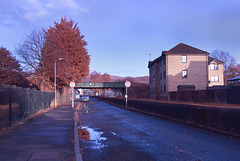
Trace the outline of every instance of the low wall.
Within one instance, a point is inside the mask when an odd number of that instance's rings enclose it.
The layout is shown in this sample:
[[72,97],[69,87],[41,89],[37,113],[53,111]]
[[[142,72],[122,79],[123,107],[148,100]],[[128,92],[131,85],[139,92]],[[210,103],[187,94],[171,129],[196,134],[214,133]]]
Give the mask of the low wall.
[[169,99],[172,101],[195,102],[196,103],[221,103],[236,104],[240,104],[240,98],[239,100],[240,94],[240,86],[226,86],[224,87],[219,89],[203,90],[188,91],[184,91],[168,92]]
[[[229,134],[233,135],[240,136],[240,109],[230,108],[210,107],[193,105],[185,104],[167,103],[150,101],[132,100],[128,100],[128,108],[134,110],[140,111],[142,112],[159,116],[173,120],[178,121],[196,126],[206,128],[212,130]],[[119,105],[123,108],[125,105],[125,99],[107,98],[99,98],[101,100],[113,103]]]
[[227,89],[222,89],[220,90],[204,90],[188,91],[168,92],[169,97],[171,101],[179,101],[188,102],[205,103],[227,103]]

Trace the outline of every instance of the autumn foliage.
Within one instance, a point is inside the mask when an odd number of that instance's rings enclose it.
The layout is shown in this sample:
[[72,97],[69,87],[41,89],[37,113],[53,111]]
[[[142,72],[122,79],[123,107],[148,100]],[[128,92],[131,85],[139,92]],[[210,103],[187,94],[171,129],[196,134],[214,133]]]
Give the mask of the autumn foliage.
[[54,75],[55,64],[56,62],[56,83],[58,88],[69,85],[69,82],[73,80],[77,83],[88,76],[89,72],[89,67],[90,57],[86,48],[87,43],[84,39],[84,36],[81,34],[76,22],[75,24],[73,20],[67,20],[66,18],[62,18],[60,23],[55,22],[55,25],[46,29],[42,29],[40,30],[36,28],[28,35],[27,35],[25,40],[19,44],[15,51],[19,57],[23,66],[30,74],[29,79],[40,87],[44,91],[52,91],[54,86],[54,81],[55,73]]
[[19,62],[15,59],[17,58],[13,57],[11,53],[6,48],[2,47],[0,47],[0,80],[0,84],[16,84],[19,77],[21,77],[21,73],[22,69],[21,70],[20,65]]
[[[70,81],[74,80],[75,82],[79,82],[83,79],[87,77],[89,73],[89,67],[90,57],[86,48],[87,43],[84,39],[84,36],[80,32],[76,22],[74,25],[74,21],[70,20],[69,21],[65,18],[61,18],[60,24],[55,22],[55,26],[48,29],[48,30],[44,31],[46,35],[46,39],[43,48],[44,54],[43,52],[44,64],[44,71],[49,81],[53,83],[54,77],[54,63],[56,60],[57,68],[57,84],[59,87],[63,86],[68,85]],[[58,59],[63,58],[63,61]]]
[[102,74],[95,71],[94,71],[90,74],[89,78],[90,82],[112,82],[112,79],[110,75],[106,73]]

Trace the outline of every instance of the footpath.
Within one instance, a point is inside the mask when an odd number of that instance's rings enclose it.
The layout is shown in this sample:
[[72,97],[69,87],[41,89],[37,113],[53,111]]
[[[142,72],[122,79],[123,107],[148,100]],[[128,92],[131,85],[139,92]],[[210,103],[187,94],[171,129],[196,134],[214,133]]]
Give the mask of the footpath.
[[62,161],[71,161],[75,160],[74,143],[74,114],[75,110],[71,106],[67,105],[65,106],[60,106],[51,110],[47,113],[23,125],[15,130],[10,134],[6,136],[0,137],[0,161]]

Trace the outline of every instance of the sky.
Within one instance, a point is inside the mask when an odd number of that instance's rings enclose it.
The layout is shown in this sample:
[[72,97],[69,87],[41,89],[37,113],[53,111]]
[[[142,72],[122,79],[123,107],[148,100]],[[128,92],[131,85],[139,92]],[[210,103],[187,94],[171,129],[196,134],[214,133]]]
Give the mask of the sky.
[[240,0],[2,0],[0,7],[0,45],[8,49],[13,53],[18,44],[23,41],[33,28],[49,28],[49,26],[54,26],[54,22],[60,22],[62,16],[71,19],[77,23],[82,35],[85,35],[85,40],[88,43],[87,48],[91,59],[90,66],[90,71],[96,71],[102,73],[106,73],[117,76],[129,76],[133,77],[149,75],[148,67],[148,61],[153,60],[160,56],[163,51],[168,50],[180,43],[184,43],[210,53],[216,49],[226,51],[236,58],[238,64],[240,61]]

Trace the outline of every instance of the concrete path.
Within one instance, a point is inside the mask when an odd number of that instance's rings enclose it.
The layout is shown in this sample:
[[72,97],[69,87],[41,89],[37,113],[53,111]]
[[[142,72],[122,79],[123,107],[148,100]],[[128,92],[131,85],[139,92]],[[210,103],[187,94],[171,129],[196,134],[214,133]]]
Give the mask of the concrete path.
[[71,106],[61,106],[54,109],[37,119],[25,124],[21,127],[16,129],[12,134],[0,138],[0,161],[55,161],[71,161],[75,160],[74,143],[74,114],[75,110],[72,109]]

